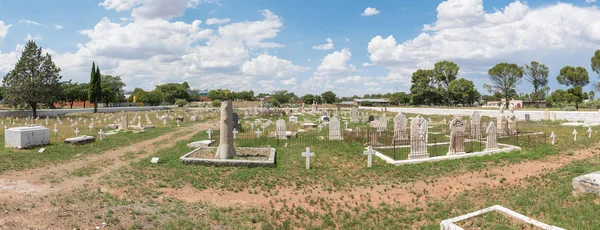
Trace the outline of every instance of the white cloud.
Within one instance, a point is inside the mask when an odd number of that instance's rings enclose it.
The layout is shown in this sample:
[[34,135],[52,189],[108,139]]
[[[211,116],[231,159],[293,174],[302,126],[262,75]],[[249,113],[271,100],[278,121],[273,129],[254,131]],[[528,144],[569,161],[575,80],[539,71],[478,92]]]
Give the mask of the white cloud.
[[42,40],[42,37],[38,35],[33,36],[29,34],[27,34],[25,39],[25,43],[26,42],[31,40],[36,41]]
[[361,76],[350,76],[341,78],[335,80],[334,83],[339,84],[356,83],[361,81]]
[[594,3],[598,0],[585,0],[586,3]]
[[571,4],[559,3],[533,9],[519,1],[514,2],[500,10],[490,13],[484,12],[481,0],[471,0],[465,1],[449,0],[441,3],[438,7],[438,20],[432,25],[424,25],[424,32],[412,39],[399,43],[391,35],[385,38],[378,36],[372,38],[368,45],[371,64],[387,67],[389,71],[388,80],[407,81],[413,71],[419,68],[431,68],[436,61],[449,60],[459,63],[462,73],[469,73],[463,70],[480,71],[502,61],[508,61],[521,64],[532,60],[545,61],[554,61],[565,55],[565,51],[571,53],[576,52],[587,58],[591,49],[595,50],[600,44],[600,10],[594,7],[578,7]]
[[263,10],[262,13],[264,20],[260,21],[247,21],[230,24],[219,28],[218,31],[219,35],[225,39],[243,42],[249,47],[264,48],[272,48],[283,47],[283,45],[273,42],[264,42],[264,40],[275,38],[283,25],[280,17],[269,10]]
[[218,25],[222,24],[225,24],[231,21],[230,20],[229,18],[220,19],[216,18],[210,18],[206,20],[206,24],[209,25],[220,24]]
[[0,46],[8,33],[8,29],[12,26],[11,25],[7,25],[2,21],[0,21]]
[[351,42],[352,41],[348,38],[345,38],[346,43],[347,42]]
[[202,3],[215,3],[219,4],[219,0],[105,0],[98,5],[110,10],[114,10],[118,12],[132,10],[131,15],[139,19],[148,19],[161,18],[170,19],[176,17],[182,16],[187,8],[195,8]]
[[334,48],[333,42],[331,38],[328,38],[326,39],[327,43],[325,44],[314,46],[311,48],[318,50],[330,50]]
[[63,26],[57,24],[57,25],[54,26],[55,29],[59,30],[63,29]]
[[294,78],[291,78],[287,80],[283,80],[281,81],[283,85],[289,86],[290,85],[295,85],[297,84],[297,80],[294,76]]
[[376,9],[376,8],[369,7],[364,10],[364,12],[360,15],[365,16],[371,16],[376,15],[380,13],[381,12]]
[[267,54],[264,54],[245,62],[242,67],[242,72],[245,74],[255,76],[273,76],[279,78],[285,77],[289,77],[302,72],[303,72],[309,69],[306,67],[295,65],[290,61],[282,59]]
[[330,54],[326,55],[323,59],[322,63],[318,66],[316,75],[323,77],[341,77],[349,75],[351,73],[356,71],[356,67],[351,64],[346,63],[351,59],[352,55],[348,48],[344,48],[340,51],[336,51]]
[[19,19],[19,23],[23,23],[39,26],[45,26],[35,21],[28,20],[24,19],[20,20]]

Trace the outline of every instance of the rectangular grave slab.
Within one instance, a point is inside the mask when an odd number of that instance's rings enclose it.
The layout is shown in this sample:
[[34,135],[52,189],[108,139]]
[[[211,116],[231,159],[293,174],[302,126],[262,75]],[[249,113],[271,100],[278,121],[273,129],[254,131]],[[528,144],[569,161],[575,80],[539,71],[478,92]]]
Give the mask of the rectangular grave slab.
[[77,137],[64,139],[64,143],[69,144],[76,145],[80,145],[90,143],[95,141],[95,137],[91,136],[79,136]]
[[5,130],[5,147],[16,148],[20,148],[20,149],[33,147],[35,146],[46,145],[50,143],[50,129],[40,126],[35,126],[33,127],[18,127],[10,128]]
[[186,145],[190,148],[207,147],[208,147],[216,141],[214,140],[201,140],[203,141],[198,141],[192,142]]
[[573,194],[576,195],[587,193],[594,194],[600,197],[600,171],[588,174],[577,177],[572,180],[573,190]]
[[565,230],[562,228],[546,224],[523,215],[518,213],[499,205],[495,205],[490,207],[467,214],[457,217],[441,221],[440,226],[440,230],[464,230],[459,226],[455,224],[458,222],[481,215],[490,212],[498,212],[503,214],[510,218],[515,219],[513,220],[518,221],[532,225],[540,229],[549,230]]

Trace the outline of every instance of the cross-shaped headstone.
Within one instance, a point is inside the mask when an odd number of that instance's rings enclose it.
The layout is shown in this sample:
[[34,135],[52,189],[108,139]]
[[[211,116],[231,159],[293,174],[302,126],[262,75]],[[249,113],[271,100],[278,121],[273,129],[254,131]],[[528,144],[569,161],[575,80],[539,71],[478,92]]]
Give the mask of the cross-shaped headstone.
[[238,132],[236,128],[234,128],[232,134],[233,132],[233,139],[237,139],[237,134]]
[[167,119],[163,119],[163,126],[166,127],[167,121]]
[[212,136],[212,131],[210,128],[207,132],[209,140],[211,140]]
[[[53,130],[55,134],[56,136],[57,134],[58,130],[56,126],[55,126]],[[6,129],[6,126],[5,127]]]
[[346,130],[347,129],[348,129],[349,122],[346,120],[344,120]]
[[574,141],[578,140],[577,139],[577,132],[575,128],[573,132],[574,133],[572,133],[574,137]]
[[310,157],[313,157],[314,156],[314,152],[310,152],[310,147],[306,147],[306,152],[303,152],[301,155],[306,158],[306,169],[310,169]]
[[555,138],[556,136],[554,132],[552,132],[550,136],[551,138],[551,142],[553,146],[555,143]]
[[94,122],[90,123],[90,125],[88,127],[90,131],[92,130],[94,126],[93,123]]
[[258,128],[255,132],[257,136],[257,138],[260,138],[262,132],[261,132]]
[[592,132],[591,127],[588,127],[587,133],[588,131],[588,137],[591,138]]
[[104,133],[101,128],[99,132],[98,131],[99,136],[99,139],[102,140],[103,140],[104,134]]
[[362,153],[368,156],[368,160],[367,164],[369,168],[372,166],[372,155],[376,153],[375,152],[372,148],[372,146],[368,146],[367,151],[365,151]]
[[79,130],[77,127],[75,130],[76,137],[79,136],[80,131]]

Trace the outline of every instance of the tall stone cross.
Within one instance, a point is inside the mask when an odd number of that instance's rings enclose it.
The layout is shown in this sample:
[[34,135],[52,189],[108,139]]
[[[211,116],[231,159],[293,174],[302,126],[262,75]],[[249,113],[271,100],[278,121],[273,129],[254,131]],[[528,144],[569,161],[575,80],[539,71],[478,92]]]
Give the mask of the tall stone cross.
[[233,134],[233,139],[237,139],[237,134],[238,132],[236,128],[234,128],[232,132]]
[[375,152],[372,148],[372,146],[368,146],[367,151],[365,151],[362,153],[368,156],[368,160],[367,165],[369,168],[372,166],[372,155],[376,153]]
[[591,138],[592,132],[591,127],[588,127],[587,133],[588,131],[588,137]]
[[310,147],[307,147],[305,152],[302,153],[302,157],[305,157],[306,159],[306,169],[310,169],[310,157],[311,157],[315,156],[314,152],[310,152]]
[[166,127],[167,121],[167,119],[163,119],[163,126]]
[[250,122],[251,128],[251,130],[254,130],[254,122]]
[[574,137],[574,141],[578,140],[577,139],[577,132],[575,128],[573,132],[574,133],[572,133]]
[[90,125],[88,127],[90,131],[92,130],[94,126],[93,123],[94,122],[90,123]]
[[79,136],[80,131],[79,130],[77,127],[75,130],[76,137]]
[[104,136],[104,133],[101,128],[99,132],[98,131],[99,137],[100,138],[98,139],[103,140]]
[[[58,131],[57,127],[55,126],[53,130],[55,134],[56,136],[58,132]],[[6,130],[6,125],[5,128]]]
[[348,129],[349,122],[346,120],[344,120],[345,128]]
[[208,136],[208,139],[211,140],[212,138],[211,139],[212,135],[212,131],[210,128],[207,132]]
[[551,142],[553,146],[555,143],[555,138],[556,136],[554,132],[552,132],[550,136],[551,138]]
[[255,132],[257,136],[257,138],[260,138],[262,132],[261,132],[258,128]]

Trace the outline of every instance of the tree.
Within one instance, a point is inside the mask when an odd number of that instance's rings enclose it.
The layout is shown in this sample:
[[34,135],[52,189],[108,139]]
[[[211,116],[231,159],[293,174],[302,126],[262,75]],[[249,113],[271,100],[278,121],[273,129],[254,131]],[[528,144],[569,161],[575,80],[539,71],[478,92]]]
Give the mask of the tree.
[[80,84],[73,82],[70,80],[66,82],[63,82],[61,85],[62,90],[61,91],[61,100],[65,102],[69,103],[71,109],[73,106],[74,102],[78,100],[80,97],[81,92],[80,89]]
[[542,100],[545,96],[545,94],[549,91],[549,87],[547,86],[548,82],[548,78],[549,70],[546,66],[535,61],[532,61],[529,66],[527,64],[523,67],[524,71],[525,79],[533,85],[534,90],[532,94],[533,101]]
[[4,87],[0,87],[0,100],[1,102],[4,98]]
[[459,73],[460,69],[458,65],[450,61],[445,60],[435,63],[433,71],[433,75],[435,83],[440,87],[441,87],[438,91],[446,105],[450,105],[449,89],[450,83],[456,79]]
[[433,85],[433,70],[424,70],[420,69],[412,74],[411,83],[412,81],[411,90],[411,95],[410,104],[417,105],[429,105],[434,104],[438,102],[438,96],[437,89]]
[[79,91],[77,101],[79,101],[83,102],[83,108],[86,108],[86,102],[88,99],[88,92],[89,88],[88,83],[78,83],[78,87],[77,87]]
[[408,105],[406,104],[410,103],[410,95],[404,92],[395,92],[397,93],[391,94],[390,98],[390,102],[393,104],[399,105],[401,104]]
[[88,91],[88,101],[95,103],[94,104],[94,113],[97,113],[97,108],[98,102],[100,102],[102,94],[101,77],[99,67],[96,67],[94,61],[92,67],[92,68],[90,76],[90,82],[88,85],[89,90]]
[[594,100],[595,96],[595,94],[593,90],[591,90],[588,94],[589,101],[590,100]]
[[60,89],[60,68],[56,66],[49,54],[42,55],[42,48],[37,46],[35,42],[31,40],[27,42],[20,58],[15,65],[14,69],[9,72],[3,79],[4,95],[4,99],[8,104],[15,105],[26,105],[31,108],[33,117],[37,117],[37,112],[38,104],[48,102],[48,98],[59,95]]
[[125,98],[123,89],[126,85],[121,80],[120,76],[103,75],[101,79],[102,79],[102,84],[101,82],[102,88],[101,94],[102,102],[108,107],[110,103],[115,103],[122,102]]
[[325,103],[330,104],[335,103],[337,99],[336,94],[335,95],[332,91],[328,91],[321,94],[321,98],[323,99]]
[[141,94],[137,97],[137,101],[140,102],[154,106],[159,105],[162,103],[162,94],[161,92],[156,90],[152,90],[152,91],[140,93]]
[[183,84],[175,83],[170,83],[159,85],[156,86],[156,90],[157,90],[162,93],[162,97],[163,101],[172,104],[178,99],[189,99],[189,95],[187,91],[189,89],[189,85],[185,82]]
[[498,93],[502,95],[506,101],[505,105],[508,109],[509,101],[509,97],[516,95],[516,87],[520,82],[520,81],[523,76],[523,69],[516,64],[508,63],[500,63],[488,70],[490,78],[491,84],[485,84],[484,87],[491,93]]
[[469,105],[473,105],[480,96],[479,92],[475,88],[473,82],[465,79],[461,77],[460,79],[452,81],[449,86],[449,92],[450,100],[455,104]]
[[568,86],[572,86],[577,87],[575,86],[583,87],[588,84],[589,84],[589,77],[588,73],[586,69],[582,67],[578,67],[566,66],[561,69],[559,74],[557,77],[557,81],[561,84]]
[[[143,88],[135,88],[127,100],[129,101],[127,102],[138,102],[140,97],[141,96],[147,92],[142,89]],[[135,98],[136,100],[133,99]]]
[[216,90],[212,90],[208,92],[207,97],[211,100],[219,100],[224,101],[232,98],[230,98],[231,91],[227,89],[218,89]]
[[578,109],[578,105],[583,102],[584,97],[582,92],[582,88],[578,86],[575,86],[565,91],[563,90],[557,90],[552,93],[550,98],[552,102],[560,107],[564,107],[567,103],[572,103],[575,105],[576,109]]
[[304,104],[313,104],[315,100],[315,96],[311,94],[307,94],[303,96],[302,95],[301,99]]
[[593,57],[591,59],[591,67],[593,71],[600,75],[600,50],[596,50]]
[[281,104],[289,103],[290,101],[297,100],[297,96],[293,93],[289,92],[286,90],[279,90],[272,93],[270,98],[275,100]]

